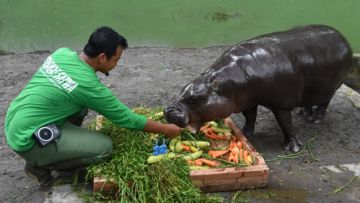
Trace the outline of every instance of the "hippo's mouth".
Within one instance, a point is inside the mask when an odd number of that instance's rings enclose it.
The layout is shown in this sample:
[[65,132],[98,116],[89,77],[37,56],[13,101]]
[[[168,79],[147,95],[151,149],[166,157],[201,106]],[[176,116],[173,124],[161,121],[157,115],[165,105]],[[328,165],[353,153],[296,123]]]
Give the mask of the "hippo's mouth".
[[195,121],[191,119],[190,120],[190,121],[186,127],[190,132],[194,133],[198,132],[201,127],[202,126],[204,122],[196,121]]
[[190,124],[186,126],[186,130],[187,129],[192,133],[197,133],[199,130],[201,126],[201,124],[190,125]]
[[164,113],[165,119],[168,123],[172,123],[182,128],[184,128],[188,125],[189,121],[189,118],[187,112],[176,106],[171,106],[173,107],[169,107],[165,108]]

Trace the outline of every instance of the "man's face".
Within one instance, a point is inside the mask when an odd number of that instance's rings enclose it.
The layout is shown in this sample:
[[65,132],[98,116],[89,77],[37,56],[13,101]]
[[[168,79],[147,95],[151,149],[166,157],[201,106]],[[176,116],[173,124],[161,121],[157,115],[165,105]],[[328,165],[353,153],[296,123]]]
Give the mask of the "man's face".
[[113,69],[117,64],[117,63],[120,59],[122,54],[123,48],[120,46],[118,46],[115,54],[111,58],[107,58],[105,54],[104,53],[100,54],[99,59],[99,71],[103,73],[106,73]]

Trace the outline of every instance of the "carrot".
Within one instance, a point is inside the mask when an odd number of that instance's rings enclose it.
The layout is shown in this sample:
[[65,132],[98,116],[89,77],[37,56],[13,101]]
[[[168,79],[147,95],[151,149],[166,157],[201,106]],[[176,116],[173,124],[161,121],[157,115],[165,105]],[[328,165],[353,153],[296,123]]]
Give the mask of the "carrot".
[[233,153],[230,152],[228,155],[227,160],[229,162],[235,162],[235,158]]
[[221,164],[219,162],[210,160],[204,158],[201,158],[197,160],[201,160],[201,162],[209,166],[214,167],[218,166]]
[[206,137],[210,139],[217,140],[219,140],[218,137],[215,136],[211,134],[205,134]]
[[235,142],[232,140],[231,141],[229,148],[230,150],[234,148],[234,146],[236,146]]
[[216,140],[226,140],[226,137],[217,135],[213,133],[209,133],[211,134],[205,134],[205,136],[211,139]]
[[187,160],[188,165],[194,165],[195,164],[193,160]]
[[189,146],[182,144],[181,145],[184,151],[191,151],[191,148]]
[[209,156],[211,156],[213,158],[217,158],[226,154],[226,152],[227,154],[229,150],[209,150],[208,152]]
[[215,133],[210,133],[215,137],[216,137],[220,140],[226,140],[226,137],[224,136],[219,135]]
[[235,163],[239,163],[239,153],[235,153],[237,154],[233,153],[234,155],[234,161]]
[[205,134],[209,134],[208,133],[207,129],[206,129],[199,130]]
[[203,126],[200,128],[200,131],[202,131],[206,129],[207,131],[208,127],[209,129],[211,125],[209,124],[207,124]]
[[236,143],[237,146],[240,150],[242,147],[242,143],[243,142],[239,141],[237,142]]
[[208,133],[214,133],[215,132],[213,128],[210,127],[207,129]]
[[196,159],[194,162],[194,165],[197,166],[202,166],[203,164],[203,163],[200,159]]
[[230,150],[233,154],[238,155],[239,154],[239,150],[236,145],[232,148],[230,148]]
[[239,163],[239,158],[240,150],[239,150],[235,141],[231,141],[232,148],[230,148],[230,150],[233,155],[233,160],[235,163]]

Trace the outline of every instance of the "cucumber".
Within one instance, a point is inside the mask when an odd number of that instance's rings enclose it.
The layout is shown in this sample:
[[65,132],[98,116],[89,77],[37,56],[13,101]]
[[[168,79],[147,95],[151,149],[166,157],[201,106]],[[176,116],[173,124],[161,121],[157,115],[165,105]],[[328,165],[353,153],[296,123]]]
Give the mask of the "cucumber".
[[211,121],[209,122],[206,123],[209,124],[212,126],[218,126],[218,124],[214,121]]
[[203,152],[204,151],[200,150],[198,151],[193,153],[189,155],[183,156],[183,157],[186,161],[189,160],[194,160],[200,158],[202,156]]
[[182,144],[181,140],[177,140],[177,141],[175,145],[175,152],[178,153],[182,152],[183,150]]
[[182,144],[189,146],[193,146],[201,149],[208,149],[206,148],[210,147],[210,143],[206,141],[182,141]]
[[199,149],[193,146],[190,146],[190,148],[191,152],[195,152],[199,151]]
[[176,155],[172,152],[168,152],[170,153],[162,154],[155,156],[153,155],[149,156],[147,160],[148,164],[152,164],[163,160],[168,160],[176,157]]
[[178,141],[181,139],[177,139],[181,137],[177,137],[172,139],[171,140],[169,144],[169,147],[170,151],[175,152],[175,145],[177,142]]

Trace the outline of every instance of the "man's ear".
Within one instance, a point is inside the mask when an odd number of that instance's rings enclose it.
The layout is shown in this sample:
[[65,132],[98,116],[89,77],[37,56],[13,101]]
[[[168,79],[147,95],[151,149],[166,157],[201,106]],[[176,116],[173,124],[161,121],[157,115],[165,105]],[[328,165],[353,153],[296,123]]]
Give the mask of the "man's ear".
[[101,53],[98,55],[98,59],[101,64],[106,62],[107,61],[107,57],[105,53]]

